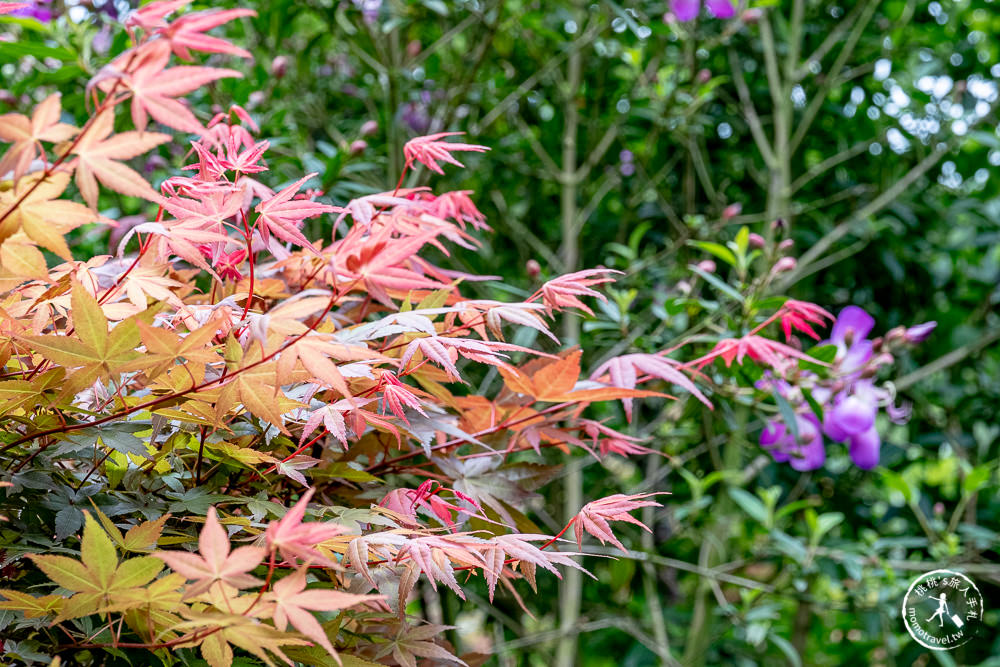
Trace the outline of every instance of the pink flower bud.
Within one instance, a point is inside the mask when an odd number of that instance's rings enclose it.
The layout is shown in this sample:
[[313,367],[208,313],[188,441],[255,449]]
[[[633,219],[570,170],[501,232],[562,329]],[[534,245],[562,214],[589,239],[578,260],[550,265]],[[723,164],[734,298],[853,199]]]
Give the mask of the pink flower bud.
[[711,79],[712,75],[711,71],[707,68],[703,68],[698,71],[696,77],[697,82],[702,84],[707,83]]
[[421,53],[422,46],[419,40],[414,39],[407,44],[406,49],[407,54],[410,58],[414,58]]
[[701,270],[707,273],[715,273],[717,267],[714,261],[710,260],[701,260],[696,266]]
[[725,207],[722,212],[722,219],[727,221],[733,218],[741,213],[742,209],[742,205],[739,203],[734,203]]
[[773,231],[779,232],[784,232],[787,228],[787,223],[783,218],[779,218],[772,222],[771,227]]
[[906,335],[906,328],[902,326],[898,326],[886,332],[885,341],[888,343],[903,341]]
[[760,249],[765,247],[766,243],[765,239],[759,234],[755,233],[749,233],[749,247],[756,248]]
[[352,155],[357,155],[362,153],[368,148],[368,143],[361,139],[353,141],[350,145],[349,150]]
[[681,294],[686,295],[690,294],[692,290],[692,287],[690,283],[684,280],[677,282],[676,286],[678,290]]
[[794,241],[791,239],[785,239],[779,243],[778,248],[781,251],[787,251],[794,247]]
[[540,274],[541,270],[540,264],[534,259],[529,259],[526,263],[525,268],[529,277],[533,279],[537,278]]
[[272,60],[271,67],[271,71],[272,75],[279,79],[283,78],[287,72],[288,66],[288,58],[283,55],[279,55]]
[[746,24],[752,24],[757,22],[763,15],[763,10],[756,8],[752,8],[744,11],[740,19]]
[[790,257],[783,257],[776,262],[772,270],[774,274],[790,271],[796,268],[797,264],[797,259]]
[[362,137],[366,137],[374,135],[378,130],[378,122],[374,120],[368,120],[363,123],[360,128],[360,133]]
[[266,100],[266,96],[263,92],[258,90],[259,91],[253,91],[248,97],[247,101],[246,108],[251,109],[255,108],[259,106]]

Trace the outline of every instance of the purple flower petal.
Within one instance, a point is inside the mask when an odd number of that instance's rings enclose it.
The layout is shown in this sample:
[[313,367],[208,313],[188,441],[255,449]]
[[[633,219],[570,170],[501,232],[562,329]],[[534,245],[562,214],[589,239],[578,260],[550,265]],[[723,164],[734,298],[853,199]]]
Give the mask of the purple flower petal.
[[826,421],[831,425],[836,425],[834,430],[851,435],[857,434],[869,429],[874,422],[877,410],[877,403],[867,401],[858,395],[852,395],[840,401],[827,415]]
[[840,359],[841,369],[849,373],[860,369],[872,356],[872,342],[867,340],[860,340],[855,342],[852,346],[844,351],[843,355],[837,354]]
[[[855,342],[866,339],[874,325],[874,319],[865,311],[857,306],[852,305],[844,308],[839,314],[832,328],[830,340],[836,344],[847,344],[852,347]],[[851,342],[846,341],[849,332],[851,332]]]
[[671,10],[681,22],[685,22],[693,20],[698,16],[701,4],[701,0],[671,0],[670,3]]
[[705,4],[712,16],[719,19],[725,19],[730,18],[735,15],[735,9],[730,0],[706,0]]
[[789,460],[792,468],[798,471],[808,471],[821,467],[825,461],[825,450],[819,422],[814,415],[797,415],[797,423],[799,438],[789,446],[789,452],[792,456]]
[[787,445],[791,443],[791,439],[784,424],[779,421],[773,421],[768,423],[764,430],[761,433],[759,442],[762,448],[769,450],[776,462],[784,462],[788,460],[789,456],[785,449]]
[[832,440],[839,442],[846,440],[851,435],[843,430],[839,423],[831,415],[832,411],[828,411],[824,417],[823,428],[825,434]]
[[886,407],[886,412],[888,415],[890,420],[895,424],[905,424],[909,419],[912,412],[912,404],[908,402],[905,402],[898,405],[894,403],[889,403]]
[[873,424],[869,429],[861,433],[851,436],[851,441],[849,447],[849,454],[854,463],[859,467],[866,470],[870,470],[878,465],[880,456],[880,439],[877,430]]

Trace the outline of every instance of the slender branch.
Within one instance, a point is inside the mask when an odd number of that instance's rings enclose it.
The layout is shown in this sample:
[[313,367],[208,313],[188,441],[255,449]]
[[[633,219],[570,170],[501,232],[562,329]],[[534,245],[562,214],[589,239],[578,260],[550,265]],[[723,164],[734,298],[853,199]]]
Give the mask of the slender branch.
[[793,284],[808,265],[820,257],[834,244],[849,233],[855,221],[866,219],[892,202],[942,159],[951,148],[949,144],[942,143],[937,146],[906,174],[881,194],[835,227],[815,243],[800,257],[797,269],[785,275],[777,287],[780,291],[786,289],[786,285]]
[[986,331],[979,340],[961,346],[936,359],[928,364],[904,376],[893,383],[897,390],[902,391],[923,381],[936,373],[944,370],[972,355],[976,354],[1000,339],[1000,327]]
[[775,164],[775,154],[765,133],[759,117],[754,106],[738,57],[734,49],[730,48],[728,54],[731,72],[743,110],[743,113],[755,142],[765,162],[769,167]]

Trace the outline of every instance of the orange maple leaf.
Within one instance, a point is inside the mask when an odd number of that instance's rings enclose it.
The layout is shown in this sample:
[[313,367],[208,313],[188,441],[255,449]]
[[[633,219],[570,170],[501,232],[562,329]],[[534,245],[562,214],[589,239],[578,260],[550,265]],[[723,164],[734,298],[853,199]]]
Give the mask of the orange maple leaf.
[[[183,132],[202,134],[207,130],[196,118],[190,109],[175,98],[189,93],[206,84],[221,78],[242,77],[241,73],[236,70],[195,66],[181,66],[165,69],[171,53],[169,41],[162,40],[149,43],[131,74],[122,80],[132,94],[131,115],[136,128],[141,133],[146,129],[149,115],[163,124]],[[116,84],[110,77],[99,84],[105,92],[111,91]]]
[[132,158],[145,153],[153,148],[170,140],[170,136],[162,133],[142,133],[131,131],[112,135],[114,120],[114,110],[108,110],[98,115],[90,129],[73,148],[72,153],[78,157],[71,162],[76,169],[75,181],[86,202],[92,209],[96,209],[98,197],[98,182],[111,189],[126,195],[139,197],[158,203],[163,199],[141,175],[126,165],[116,161]]
[[15,184],[29,169],[32,162],[39,154],[41,150],[40,141],[58,142],[67,140],[79,131],[74,126],[59,122],[61,107],[59,93],[54,93],[37,105],[30,119],[22,114],[12,113],[0,115],[0,140],[13,144],[0,160],[0,177],[11,171]]

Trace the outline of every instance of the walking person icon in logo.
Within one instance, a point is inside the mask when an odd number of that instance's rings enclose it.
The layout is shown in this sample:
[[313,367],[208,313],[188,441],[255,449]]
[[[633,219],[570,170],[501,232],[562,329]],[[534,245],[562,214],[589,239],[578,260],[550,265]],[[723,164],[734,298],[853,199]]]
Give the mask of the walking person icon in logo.
[[946,600],[946,594],[942,593],[939,598],[937,610],[925,621],[930,622],[934,620],[934,618],[939,618],[939,626],[943,628],[944,622],[944,617],[948,612],[948,606]]
[[903,599],[901,613],[907,631],[914,640],[923,647],[936,651],[954,649],[983,634],[983,598],[975,583],[963,573],[941,569],[925,573],[913,580]]

